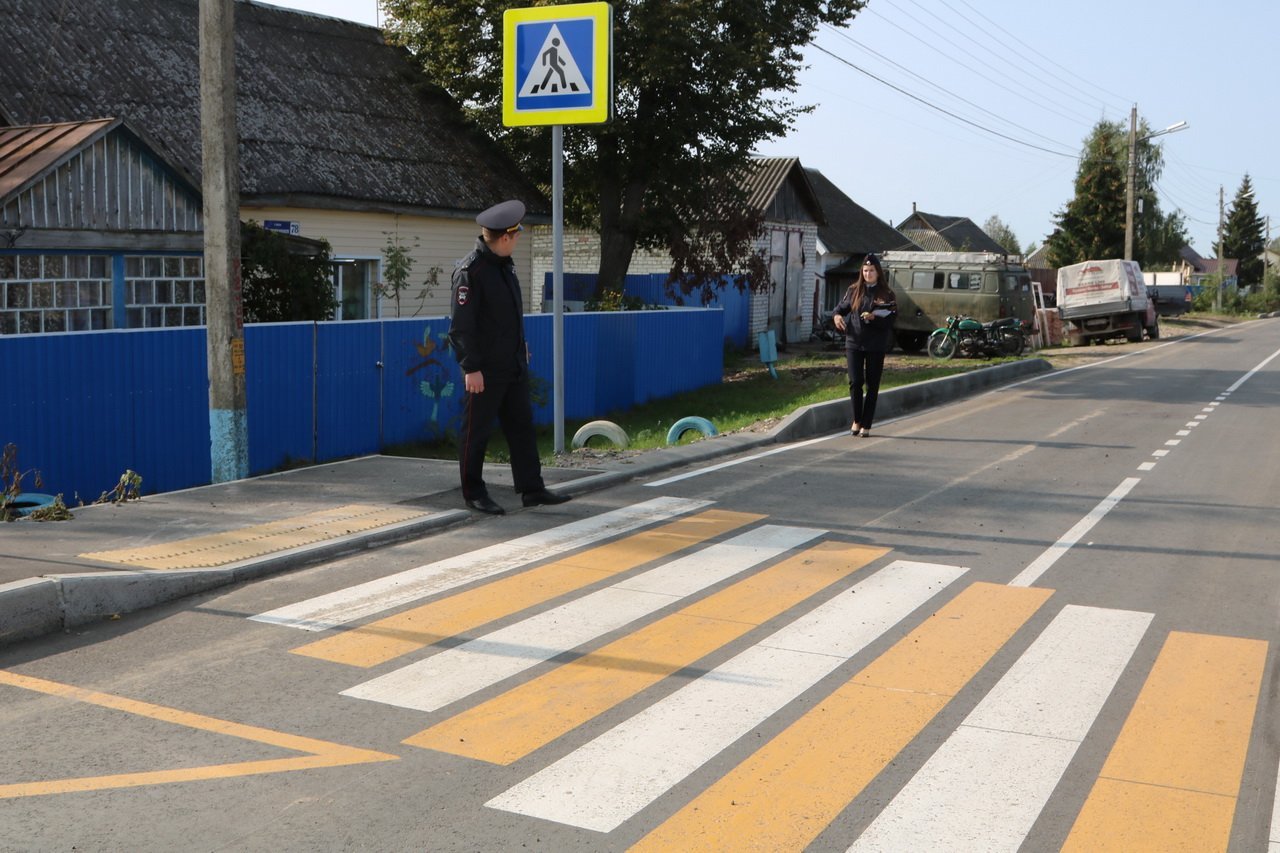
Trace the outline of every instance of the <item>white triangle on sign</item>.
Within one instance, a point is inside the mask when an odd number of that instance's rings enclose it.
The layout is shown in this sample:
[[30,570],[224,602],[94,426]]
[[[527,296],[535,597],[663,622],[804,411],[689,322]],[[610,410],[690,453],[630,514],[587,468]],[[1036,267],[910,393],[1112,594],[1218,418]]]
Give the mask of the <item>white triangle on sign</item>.
[[539,51],[537,60],[533,64],[518,93],[518,97],[534,97],[569,94],[588,94],[590,89],[557,26],[553,23]]

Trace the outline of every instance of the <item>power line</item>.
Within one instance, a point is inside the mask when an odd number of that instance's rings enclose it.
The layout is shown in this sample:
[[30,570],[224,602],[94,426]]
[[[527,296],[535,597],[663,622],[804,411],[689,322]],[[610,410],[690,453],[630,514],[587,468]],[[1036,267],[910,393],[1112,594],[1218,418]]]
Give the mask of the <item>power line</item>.
[[[879,18],[932,50],[937,51],[956,64],[991,84],[1020,99],[1027,100],[1035,106],[1074,123],[1089,120],[1079,114],[1068,114],[1052,108],[1036,100],[1038,94],[1032,91],[1029,99],[1026,93],[1016,91],[1002,82],[987,75],[926,41],[910,29],[877,12],[867,9]],[[962,51],[967,50],[963,45],[959,45],[934,30],[926,24],[911,16],[907,11],[902,13],[949,44]],[[991,69],[997,73],[996,69]]]
[[845,32],[830,25],[826,25],[831,31],[863,51],[871,54],[894,66],[915,78],[939,91],[956,99],[1000,121],[1025,132],[1039,137],[1052,144],[1058,144],[1057,140],[1015,123],[944,87],[907,68],[901,64],[853,38]]
[[[1011,52],[1006,45],[997,44],[997,48],[990,51],[990,55],[1000,60],[1018,73],[1026,75],[1040,85],[1045,86],[1091,109],[1098,107],[1097,99],[1090,96],[1083,98],[1030,73],[1025,66],[1014,62],[1009,56]],[[955,15],[970,25],[985,39],[990,39],[989,33],[966,16],[942,0],[936,0]],[[959,32],[957,28],[942,19],[938,13],[922,6],[919,0],[911,0],[921,9],[944,25]],[[911,17],[910,13],[900,9],[903,13]],[[989,64],[985,63],[994,70],[999,71]]]
[[[961,3],[1015,41],[1028,49],[1034,56],[1035,48],[984,14],[966,0],[959,0]],[[1126,104],[1132,103],[1133,99],[1118,95],[1087,80],[1065,66],[1050,59],[1048,61],[1087,85],[1097,90],[1117,99],[1119,103]],[[1039,65],[1033,57],[1024,55],[1031,63]],[[1042,66],[1037,66],[1051,75],[1054,72]],[[1053,75],[1064,83],[1071,84],[1063,78]]]
[[936,111],[990,134],[1029,148],[1072,159],[1076,159],[1078,155],[1053,150],[1021,140],[977,123],[936,105],[860,67],[830,51],[818,44],[814,43],[815,48],[842,63],[888,87]]

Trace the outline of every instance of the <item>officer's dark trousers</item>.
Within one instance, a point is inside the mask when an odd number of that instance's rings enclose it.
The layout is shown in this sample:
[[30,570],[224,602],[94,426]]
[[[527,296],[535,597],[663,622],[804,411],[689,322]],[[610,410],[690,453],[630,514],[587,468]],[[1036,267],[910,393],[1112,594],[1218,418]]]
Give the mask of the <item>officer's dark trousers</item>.
[[851,349],[846,351],[850,384],[850,395],[853,411],[853,419],[860,426],[869,430],[873,423],[886,353],[872,352]]
[[488,495],[482,472],[487,445],[496,420],[508,442],[515,490],[522,493],[537,491],[544,488],[534,429],[527,374],[519,377],[503,378],[485,377],[485,390],[479,394],[466,393],[459,442],[460,475],[464,500],[474,500]]

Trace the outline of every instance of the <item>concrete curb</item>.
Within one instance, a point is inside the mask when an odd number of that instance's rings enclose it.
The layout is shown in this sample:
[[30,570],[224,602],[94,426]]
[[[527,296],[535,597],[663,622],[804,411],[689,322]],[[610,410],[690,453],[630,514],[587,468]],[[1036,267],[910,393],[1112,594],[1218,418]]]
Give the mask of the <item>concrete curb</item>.
[[[1052,366],[1046,359],[1036,358],[1001,364],[963,373],[889,389],[880,394],[877,403],[877,419],[882,421],[953,401],[977,391],[989,389],[1023,378],[1052,370]],[[813,404],[796,411],[772,431],[777,442],[797,441],[823,434],[848,430],[852,416],[851,403],[846,399]]]
[[95,622],[106,617],[140,610],[212,589],[287,571],[354,553],[414,539],[472,517],[466,510],[445,510],[417,519],[214,568],[183,570],[113,570],[48,575],[0,586],[0,646],[10,643]]

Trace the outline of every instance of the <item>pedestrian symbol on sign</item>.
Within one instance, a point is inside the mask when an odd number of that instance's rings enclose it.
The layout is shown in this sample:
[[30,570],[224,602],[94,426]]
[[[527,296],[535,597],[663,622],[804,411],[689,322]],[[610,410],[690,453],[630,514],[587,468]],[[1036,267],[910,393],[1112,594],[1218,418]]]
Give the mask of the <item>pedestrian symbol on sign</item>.
[[529,97],[568,94],[590,94],[590,87],[566,45],[558,26],[553,24],[549,28],[538,54],[538,61],[532,64],[519,91],[519,97]]

